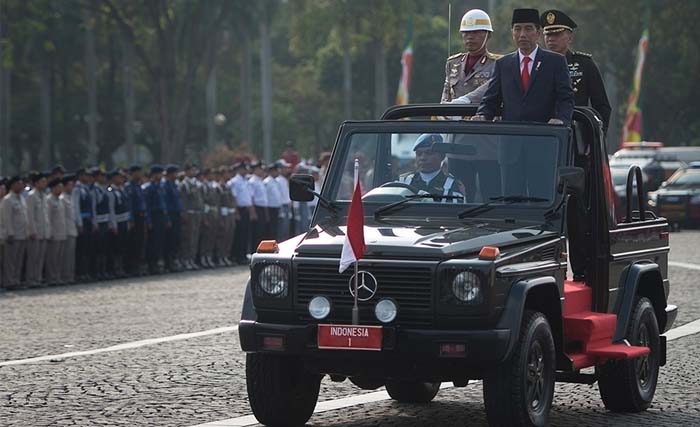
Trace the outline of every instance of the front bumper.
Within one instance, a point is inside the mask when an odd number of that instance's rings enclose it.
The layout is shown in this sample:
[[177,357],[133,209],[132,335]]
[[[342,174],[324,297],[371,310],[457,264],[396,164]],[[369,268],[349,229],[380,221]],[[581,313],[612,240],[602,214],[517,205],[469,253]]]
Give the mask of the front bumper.
[[[302,325],[287,325],[264,323],[242,319],[239,324],[239,332],[241,347],[245,352],[279,354],[301,356],[310,368],[321,373],[346,375],[387,376],[409,375],[413,378],[418,377],[432,378],[453,377],[457,371],[472,377],[484,367],[493,366],[506,359],[511,335],[509,329],[465,330],[406,329],[386,325],[383,329],[383,340],[382,351],[330,350],[318,350],[317,345],[317,328],[316,324]],[[464,344],[466,350],[464,355],[457,357],[440,356],[440,344]],[[263,342],[265,337],[283,338],[283,349],[273,350],[264,347]]]

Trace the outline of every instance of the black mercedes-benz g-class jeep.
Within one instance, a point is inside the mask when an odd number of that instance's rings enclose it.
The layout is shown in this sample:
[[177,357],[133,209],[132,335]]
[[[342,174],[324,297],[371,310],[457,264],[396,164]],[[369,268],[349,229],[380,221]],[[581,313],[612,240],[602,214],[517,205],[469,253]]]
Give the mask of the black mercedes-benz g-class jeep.
[[[524,123],[435,120],[435,116],[470,116],[474,106],[440,105],[394,106],[378,121],[345,122],[340,129],[320,195],[315,193],[310,176],[293,176],[289,185],[293,199],[303,202],[319,198],[309,231],[284,242],[263,242],[254,256],[239,329],[241,347],[246,353],[247,392],[254,415],[263,425],[303,425],[314,412],[323,375],[337,381],[348,379],[365,390],[384,386],[391,397],[400,402],[430,402],[438,393],[441,381],[465,387],[470,379],[482,379],[487,417],[491,425],[547,425],[556,381],[593,384],[597,380],[605,407],[614,411],[642,411],[650,405],[666,355],[665,332],[675,320],[677,308],[668,304],[667,256],[669,251],[668,222],[645,209],[640,169],[630,169],[626,212],[615,212],[613,188],[600,121],[591,109],[577,107],[571,127]],[[356,159],[363,194],[365,254],[355,268],[339,273],[339,262],[353,186]],[[440,171],[431,171],[414,159],[417,139],[431,133],[431,152],[440,158]],[[352,324],[354,274],[359,275],[359,323]],[[584,278],[567,279],[567,261],[584,270]],[[639,192],[638,209],[633,209],[634,178]],[[433,180],[440,173],[444,174],[440,188]],[[594,373],[580,371],[595,366]]]

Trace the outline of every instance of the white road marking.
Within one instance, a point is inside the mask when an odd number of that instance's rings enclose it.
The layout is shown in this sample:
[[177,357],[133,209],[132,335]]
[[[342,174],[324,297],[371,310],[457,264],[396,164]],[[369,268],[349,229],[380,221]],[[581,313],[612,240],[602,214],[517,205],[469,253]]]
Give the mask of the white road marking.
[[700,332],[700,319],[696,320],[688,323],[668,331],[664,334],[667,338],[667,341],[671,341],[680,338]]
[[700,265],[696,264],[681,262],[672,261],[668,261],[668,266],[679,267],[694,270],[700,271]]
[[163,343],[183,340],[205,336],[224,333],[237,331],[239,326],[227,326],[203,331],[149,339],[118,344],[113,346],[82,351],[78,351],[59,354],[49,355],[17,360],[11,360],[0,362],[0,367],[5,366],[16,365],[55,360],[60,360],[68,358],[102,353],[116,351],[126,350],[146,346]]
[[[354,395],[343,398],[320,402],[316,406],[313,414],[359,405],[387,400],[391,399],[386,391],[379,391],[358,395]],[[192,427],[242,427],[255,425],[259,424],[256,418],[252,415],[247,415],[239,417],[211,422],[197,425]],[[664,334],[669,342],[680,338],[700,332],[700,319],[694,321],[673,329]],[[450,383],[443,383],[440,389],[450,388],[454,386]]]
[[[380,391],[351,396],[343,398],[320,402],[315,406],[314,414],[370,403],[382,401],[391,399],[389,395],[385,390]],[[240,417],[216,421],[197,425],[192,427],[244,427],[259,424],[256,418],[252,415],[249,415]],[[452,383],[442,383],[440,388],[445,389],[453,387]]]

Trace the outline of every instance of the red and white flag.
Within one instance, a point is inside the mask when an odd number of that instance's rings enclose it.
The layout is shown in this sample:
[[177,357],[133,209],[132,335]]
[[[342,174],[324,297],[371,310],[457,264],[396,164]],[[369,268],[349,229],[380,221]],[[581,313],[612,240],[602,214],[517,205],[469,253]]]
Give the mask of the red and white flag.
[[362,194],[359,181],[357,178],[357,165],[356,168],[355,188],[353,194],[348,216],[346,233],[341,255],[339,266],[339,272],[341,273],[347,269],[347,267],[356,262],[364,255],[366,247],[364,237],[364,215],[362,201]]

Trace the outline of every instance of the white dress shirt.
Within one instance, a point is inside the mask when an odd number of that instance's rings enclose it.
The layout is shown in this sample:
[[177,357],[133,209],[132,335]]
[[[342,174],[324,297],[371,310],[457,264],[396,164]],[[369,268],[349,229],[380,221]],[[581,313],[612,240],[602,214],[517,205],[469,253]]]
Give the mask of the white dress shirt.
[[231,191],[233,195],[236,199],[238,207],[249,207],[253,205],[251,190],[248,182],[245,177],[240,174],[238,174],[230,180],[228,184]]
[[291,204],[290,194],[289,189],[289,183],[287,178],[282,175],[279,175],[274,179],[278,182],[281,196],[281,202],[283,205],[287,205]]
[[[528,55],[527,56],[531,59],[528,65],[528,73],[531,77],[532,73],[533,65],[534,65],[536,56],[539,46],[537,44],[534,50]],[[523,60],[525,56],[519,48],[518,50],[519,62],[519,66],[521,74],[522,76],[523,67],[524,65]]]
[[279,188],[279,184],[274,177],[268,175],[263,181],[266,190],[268,203],[268,207],[273,208],[279,208],[282,204],[282,197],[281,192]]
[[265,207],[269,206],[267,198],[267,193],[264,185],[262,181],[259,176],[252,174],[248,181],[252,195],[253,204],[256,206]]

